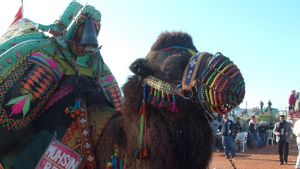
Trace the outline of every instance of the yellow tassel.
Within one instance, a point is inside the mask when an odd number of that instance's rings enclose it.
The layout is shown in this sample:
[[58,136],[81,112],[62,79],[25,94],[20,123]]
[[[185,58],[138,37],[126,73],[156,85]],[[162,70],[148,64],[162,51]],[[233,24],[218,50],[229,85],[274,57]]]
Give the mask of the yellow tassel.
[[106,169],[112,169],[112,163],[110,162],[108,162],[106,166]]

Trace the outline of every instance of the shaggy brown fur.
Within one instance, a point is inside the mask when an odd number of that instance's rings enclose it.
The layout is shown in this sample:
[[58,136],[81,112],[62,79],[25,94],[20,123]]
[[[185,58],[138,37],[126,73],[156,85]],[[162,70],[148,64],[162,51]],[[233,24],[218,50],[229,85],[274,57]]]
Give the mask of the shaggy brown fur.
[[[180,32],[165,32],[160,35],[158,39],[153,45],[150,51],[145,59],[139,59],[134,62],[130,68],[136,75],[129,78],[127,82],[123,87],[124,96],[123,115],[123,127],[119,128],[111,124],[107,128],[106,132],[110,132],[110,138],[112,134],[111,131],[115,133],[123,133],[117,139],[125,141],[127,145],[123,143],[120,149],[120,155],[126,162],[126,166],[130,169],[202,169],[207,168],[211,158],[212,150],[213,137],[207,116],[205,111],[199,108],[199,106],[190,100],[186,100],[177,96],[177,100],[178,112],[169,112],[165,109],[158,110],[149,105],[147,107],[147,120],[148,118],[147,130],[148,146],[150,150],[150,158],[141,160],[135,158],[135,151],[139,144],[139,129],[140,119],[138,115],[139,110],[142,104],[143,94],[143,80],[145,76],[152,75],[173,84],[176,84],[181,81],[182,75],[190,57],[190,54],[184,50],[169,53],[160,51],[165,48],[173,46],[180,46],[189,48],[197,51],[193,44],[191,37],[188,34]],[[105,153],[109,151],[107,146],[108,141],[101,140],[97,151]],[[104,167],[105,160],[110,158],[102,156],[99,160],[101,165],[100,168]],[[103,137],[107,138],[104,133]]]
[[132,76],[128,81],[124,87],[125,107],[125,115],[124,128],[127,135],[127,142],[131,144],[127,148],[128,167],[135,169],[141,168],[148,169],[194,169],[205,168],[208,166],[212,151],[211,147],[212,139],[212,135],[210,127],[204,111],[200,109],[190,101],[179,98],[177,98],[179,111],[175,113],[171,113],[164,110],[160,110],[158,111],[150,106],[147,107],[148,117],[148,145],[151,151],[151,158],[142,161],[134,159],[134,150],[138,147],[139,127],[139,118],[133,117],[137,115],[137,111],[141,104],[131,104],[142,99],[142,86],[138,89],[135,84],[141,84],[141,80],[136,76]]

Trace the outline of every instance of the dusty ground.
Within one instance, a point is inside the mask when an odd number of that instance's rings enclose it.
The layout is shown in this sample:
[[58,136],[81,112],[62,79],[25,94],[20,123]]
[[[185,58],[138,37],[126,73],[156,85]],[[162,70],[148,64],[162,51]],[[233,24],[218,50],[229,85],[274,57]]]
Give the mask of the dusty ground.
[[[289,160],[287,165],[280,165],[279,163],[279,159],[277,151],[277,145],[271,146],[267,146],[263,148],[259,148],[248,150],[247,150],[243,153],[239,152],[236,159],[234,161],[235,165],[237,169],[294,169],[294,168],[296,161],[298,151],[296,145],[294,144],[290,144],[289,153]],[[223,152],[215,152],[213,155],[211,163],[209,169],[233,169],[232,165],[230,163],[227,159],[224,158],[224,156]]]

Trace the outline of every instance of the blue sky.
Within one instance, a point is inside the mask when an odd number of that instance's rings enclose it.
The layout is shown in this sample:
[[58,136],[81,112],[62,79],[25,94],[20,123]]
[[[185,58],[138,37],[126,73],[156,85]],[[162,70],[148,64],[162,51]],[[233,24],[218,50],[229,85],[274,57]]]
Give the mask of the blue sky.
[[[300,0],[267,0],[263,1],[259,0],[244,1],[240,0],[213,0],[209,1],[195,0],[139,0],[126,1],[122,0],[81,0],[77,2],[95,6],[102,14],[102,25],[99,37],[99,43],[103,46],[101,51],[105,60],[121,85],[125,83],[128,76],[132,75],[128,68],[131,63],[137,58],[144,57],[159,34],[164,31],[184,31],[191,35],[198,50],[212,53],[221,52],[239,66],[246,82],[246,93],[244,101],[240,106],[250,108],[259,106],[260,99],[266,104],[270,99],[274,107],[281,109],[287,108],[289,94],[292,89],[300,90],[299,64],[300,64],[299,54],[300,42]],[[52,0],[24,0],[24,17],[43,24],[49,24],[59,17],[70,1]],[[10,24],[20,4],[20,0],[0,1],[0,33],[2,34]]]

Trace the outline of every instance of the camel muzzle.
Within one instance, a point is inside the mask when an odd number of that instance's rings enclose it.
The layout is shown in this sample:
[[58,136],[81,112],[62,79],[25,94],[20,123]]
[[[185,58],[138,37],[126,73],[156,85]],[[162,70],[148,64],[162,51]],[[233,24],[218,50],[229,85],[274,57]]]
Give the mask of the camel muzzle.
[[182,82],[182,90],[181,95],[185,98],[195,99],[199,102],[200,106],[210,112],[227,113],[238,105],[242,102],[245,94],[245,85],[243,77],[238,67],[227,57],[220,53],[214,55],[210,55],[206,53],[199,53],[199,52],[190,58],[189,64],[187,66],[183,75]]

